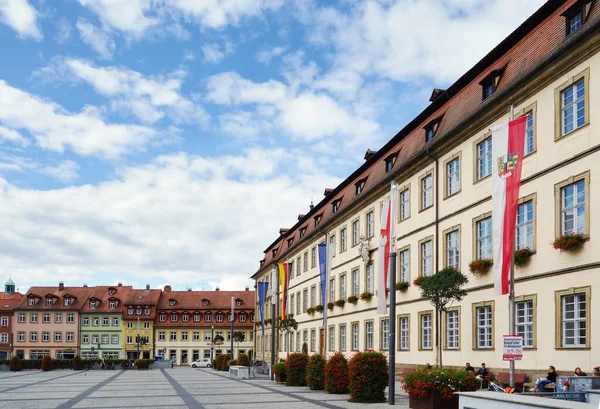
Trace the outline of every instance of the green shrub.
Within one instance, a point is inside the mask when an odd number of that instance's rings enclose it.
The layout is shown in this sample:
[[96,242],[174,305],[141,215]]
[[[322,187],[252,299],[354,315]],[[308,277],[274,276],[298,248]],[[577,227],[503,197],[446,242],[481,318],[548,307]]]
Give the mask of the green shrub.
[[228,362],[229,367],[233,366],[237,366],[237,360],[235,359],[233,359]]
[[285,362],[286,373],[287,377],[286,382],[288,386],[306,386],[306,369],[308,361],[308,355],[301,353],[293,353],[288,356]]
[[348,365],[350,401],[354,402],[371,403],[382,402],[386,401],[384,392],[388,384],[388,367],[386,358],[382,353],[369,351],[370,352],[360,352],[353,356]]
[[83,370],[84,366],[84,364],[80,356],[75,356],[73,360],[73,370]]
[[243,366],[250,366],[250,362],[249,357],[247,354],[239,354],[238,356],[237,363],[238,365]]
[[216,357],[216,361],[215,366],[218,371],[229,371],[229,362],[231,358],[230,355],[226,354],[221,354]]
[[315,354],[309,358],[306,369],[306,383],[309,388],[313,390],[324,390],[324,377],[325,359],[321,355]]
[[139,359],[135,361],[135,366],[139,369],[148,369],[151,363],[155,362],[154,361],[153,359]]
[[403,388],[410,396],[414,396],[422,398],[427,398],[431,392],[437,390],[443,399],[449,399],[453,398],[455,392],[466,391],[475,391],[479,385],[478,381],[473,374],[462,369],[442,368],[424,368],[406,373],[403,380]]
[[286,373],[286,368],[285,363],[276,363],[275,365],[274,363],[272,370],[276,377],[276,381],[283,383],[287,382],[286,381],[287,374]]
[[328,360],[325,366],[325,389],[328,393],[335,394],[343,394],[348,393],[349,380],[348,369],[348,361],[342,353],[338,352]]
[[52,360],[50,356],[48,355],[47,355],[43,357],[41,364],[41,370],[44,371],[50,371],[53,369],[52,364]]
[[10,371],[15,371],[13,372],[20,371],[23,369],[23,363],[21,359],[16,355],[11,358],[9,366]]

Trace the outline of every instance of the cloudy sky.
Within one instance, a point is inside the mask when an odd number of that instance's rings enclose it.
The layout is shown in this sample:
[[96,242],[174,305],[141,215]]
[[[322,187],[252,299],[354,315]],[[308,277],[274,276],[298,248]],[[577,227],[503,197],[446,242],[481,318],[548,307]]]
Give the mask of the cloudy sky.
[[176,289],[244,288],[257,268],[265,248],[277,237],[279,227],[292,227],[298,214],[307,212],[311,198],[320,201],[325,188],[334,186],[360,165],[366,148],[377,149],[426,106],[433,87],[446,88],[544,3],[540,0],[345,0],[334,1],[288,0],[0,0],[0,282],[11,275],[23,291],[31,285],[54,285],[61,279],[69,285],[117,283],[159,286],[169,282]]

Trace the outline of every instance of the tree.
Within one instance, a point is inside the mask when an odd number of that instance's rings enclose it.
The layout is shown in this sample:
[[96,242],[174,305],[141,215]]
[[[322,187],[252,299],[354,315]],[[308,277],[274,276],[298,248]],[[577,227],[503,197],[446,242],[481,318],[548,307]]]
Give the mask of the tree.
[[442,365],[442,343],[440,342],[440,335],[439,326],[443,312],[447,312],[453,302],[459,302],[466,296],[467,292],[463,287],[468,283],[467,277],[457,270],[452,267],[448,267],[439,271],[431,277],[424,277],[420,285],[421,293],[422,298],[430,301],[436,311],[436,346],[438,349],[440,367]]
[[[291,332],[296,330],[298,326],[297,322],[294,318],[293,314],[288,314],[285,319],[279,318],[279,327],[280,331],[284,331],[288,337]],[[289,353],[289,343],[288,346],[288,351],[285,351]]]

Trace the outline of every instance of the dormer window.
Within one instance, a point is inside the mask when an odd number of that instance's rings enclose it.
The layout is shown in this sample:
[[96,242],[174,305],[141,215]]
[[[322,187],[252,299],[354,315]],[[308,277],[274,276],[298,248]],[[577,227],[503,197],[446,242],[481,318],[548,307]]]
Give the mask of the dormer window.
[[265,260],[263,259],[259,261],[260,265],[260,269],[261,268],[264,266]]
[[145,308],[144,315],[148,316],[150,315],[151,309],[149,308]]
[[171,317],[171,322],[177,322],[178,318],[176,314],[172,314]]
[[212,322],[212,316],[208,314],[206,314],[205,317],[205,322],[209,323]]
[[112,288],[109,288],[109,293],[108,291],[109,296],[111,296],[115,294],[116,293],[116,289]]
[[141,308],[137,308],[136,311],[136,315],[142,315],[142,310]]
[[194,314],[194,322],[200,322],[201,318],[200,314]]
[[239,321],[242,323],[246,322],[246,315],[245,313],[241,313],[239,317]]
[[134,311],[134,309],[130,307],[129,309],[128,307],[128,315],[133,315]]
[[236,300],[236,306],[241,306],[242,304],[242,300],[238,300],[240,299]]
[[54,302],[53,299],[54,298],[48,297],[46,299],[46,306],[52,306]]
[[493,95],[495,92],[501,79],[501,77],[504,71],[505,67],[494,70],[488,74],[485,78],[481,80],[479,84],[482,86],[482,100],[485,100]]
[[565,19],[566,34],[567,36],[579,30],[587,20],[588,15],[591,7],[592,0],[579,0],[573,4],[570,8],[565,11],[562,15]]
[[364,189],[366,182],[367,178],[366,178],[359,180],[356,184],[355,182],[356,194],[357,196],[361,194]]
[[393,167],[398,156],[398,152],[397,152],[390,155],[385,159],[386,167],[386,173],[391,171]]
[[234,318],[234,314],[230,313],[228,315],[228,322],[232,322]]
[[202,305],[204,306],[208,306],[209,302],[209,300],[205,299],[202,300]]
[[65,297],[63,301],[63,305],[66,306],[70,306],[72,302],[72,299],[69,297]]
[[423,128],[425,132],[425,143],[426,143],[434,139],[437,133],[437,131],[441,122],[443,115],[432,120]]
[[277,256],[278,250],[279,249],[273,249],[272,252],[272,256],[275,257]]
[[251,313],[250,316],[250,321],[253,322],[254,322],[255,318],[254,313]]
[[175,300],[170,300],[169,303],[170,306],[174,306],[176,302]]
[[184,314],[182,317],[182,322],[189,322],[189,316],[188,314]]
[[28,306],[34,306],[35,304],[35,299],[34,297],[30,297],[28,300]]
[[342,198],[339,198],[332,202],[332,212],[335,213],[339,210],[341,204]]
[[117,301],[111,300],[113,301],[109,301],[109,309],[115,309],[117,305]]
[[293,240],[293,238],[289,238],[287,241],[288,248],[292,246],[294,238]]
[[300,233],[299,234],[301,240],[304,236],[306,232],[306,229],[308,228],[304,227],[300,229]]
[[159,317],[159,321],[162,322],[166,322],[166,320],[167,316],[165,314],[161,314]]
[[98,305],[98,301],[94,300],[91,300],[90,303],[90,307],[91,309],[95,309]]
[[314,219],[314,224],[316,228],[320,223],[322,218],[322,214],[315,216]]
[[216,315],[216,322],[223,322],[223,314],[220,313]]

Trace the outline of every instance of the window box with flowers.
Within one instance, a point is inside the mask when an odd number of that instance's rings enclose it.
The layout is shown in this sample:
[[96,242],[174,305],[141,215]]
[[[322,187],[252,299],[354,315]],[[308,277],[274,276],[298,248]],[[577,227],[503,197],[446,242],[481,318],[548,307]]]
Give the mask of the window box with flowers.
[[413,284],[416,286],[420,286],[422,282],[425,278],[424,276],[418,276],[413,280]]
[[411,284],[405,281],[400,281],[402,282],[397,282],[395,286],[396,286],[396,290],[397,290],[404,293],[405,292],[407,291],[410,285]]
[[349,296],[347,300],[348,302],[348,303],[356,305],[358,301],[358,297],[357,297],[353,295]]
[[403,388],[409,395],[409,407],[412,409],[458,409],[458,397],[455,392],[476,390],[478,383],[473,373],[468,372],[461,369],[443,368],[424,368],[406,373],[403,380]]
[[360,295],[360,299],[364,300],[364,301],[368,302],[372,299],[373,295],[371,292],[364,292]]
[[558,237],[551,243],[553,247],[561,252],[575,252],[579,250],[588,239],[588,237],[584,234],[573,233],[571,234],[565,234]]
[[334,305],[336,305],[332,302],[329,302],[327,305],[327,307],[329,311],[333,311]]
[[531,256],[533,255],[533,251],[526,247],[525,248],[517,250],[514,251],[514,263],[516,267],[521,268],[526,266],[530,261]]
[[313,315],[314,315],[315,311],[315,308],[311,307],[310,307],[308,308],[307,308],[306,312],[308,313],[306,314]]
[[346,300],[342,299],[340,299],[335,301],[335,305],[340,308],[343,308],[346,302]]
[[321,304],[317,305],[314,308],[315,311],[321,313],[323,310],[323,305],[319,305]]
[[469,269],[472,274],[476,276],[484,276],[488,274],[491,269],[493,265],[493,259],[479,259],[477,260],[473,260],[469,265]]
[[265,320],[265,324],[268,325],[270,325],[272,323],[272,319],[270,318],[269,318]]

